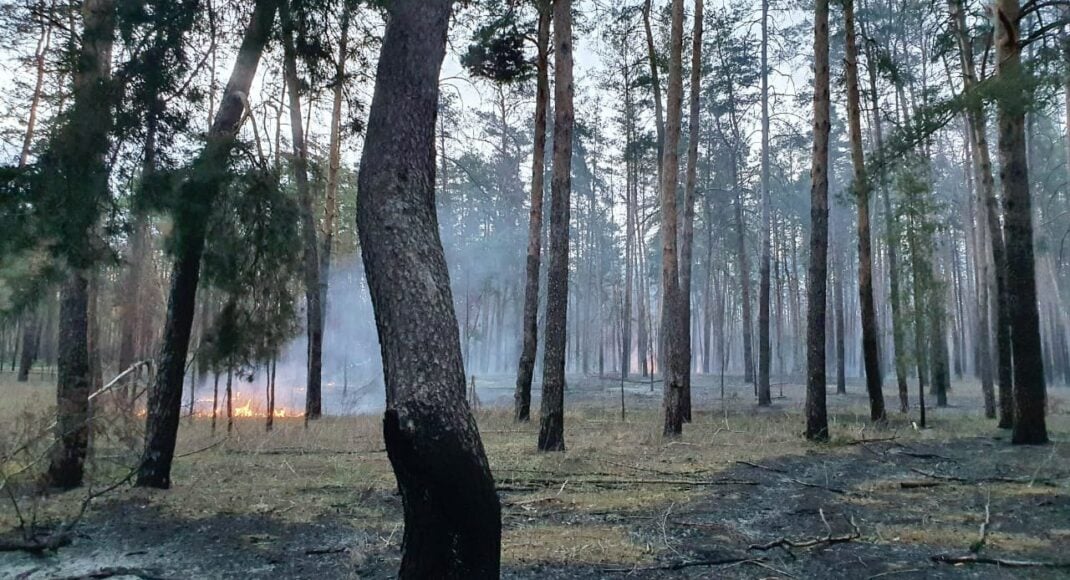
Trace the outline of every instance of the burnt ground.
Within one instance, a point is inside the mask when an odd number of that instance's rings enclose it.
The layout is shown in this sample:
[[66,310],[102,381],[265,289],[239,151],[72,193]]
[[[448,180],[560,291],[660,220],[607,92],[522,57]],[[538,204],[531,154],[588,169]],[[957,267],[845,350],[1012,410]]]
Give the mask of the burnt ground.
[[[603,431],[601,414],[569,429],[576,444],[552,469],[533,469],[498,458],[495,450],[510,434],[533,432],[491,428],[506,424],[480,419],[502,495],[505,552],[503,578],[1070,578],[1070,461],[1065,410],[1053,421],[1057,443],[1041,447],[1011,447],[1006,432],[976,428],[969,402],[936,416],[936,429],[918,432],[905,420],[879,433],[846,428],[850,413],[833,417],[848,433],[829,444],[754,455],[744,442],[757,436],[752,422],[800,421],[796,401],[788,396],[773,409],[759,412],[743,399],[733,410],[746,418],[722,424],[718,410],[696,418],[695,430],[704,425],[701,438],[676,444],[651,443],[640,459],[617,450],[582,449],[583,430]],[[290,489],[288,497],[256,498],[224,476],[219,486],[202,490],[212,496],[212,510],[181,510],[161,499],[166,492],[122,490],[99,501],[80,523],[73,544],[48,554],[0,553],[0,578],[63,578],[388,578],[396,575],[402,533],[400,500],[387,485],[320,484]],[[970,556],[972,547],[981,557],[1066,565],[1062,568],[1010,568],[987,564],[952,565],[933,561],[935,555]],[[309,517],[296,520],[275,506],[307,496],[317,498]],[[245,460],[245,451],[218,451],[223,470]],[[343,466],[384,460],[381,454],[343,456]],[[813,546],[753,548],[782,539]],[[596,472],[591,461],[624,466],[624,471]],[[724,436],[724,457],[702,454]],[[628,394],[631,408],[643,407],[641,393]],[[978,542],[987,507],[989,524],[984,543]],[[269,457],[285,457],[288,448],[277,447]],[[845,409],[858,402],[852,399],[832,403]],[[587,403],[600,400],[594,391],[582,399]],[[542,538],[526,547],[526,537]],[[299,457],[318,462],[317,455]]]

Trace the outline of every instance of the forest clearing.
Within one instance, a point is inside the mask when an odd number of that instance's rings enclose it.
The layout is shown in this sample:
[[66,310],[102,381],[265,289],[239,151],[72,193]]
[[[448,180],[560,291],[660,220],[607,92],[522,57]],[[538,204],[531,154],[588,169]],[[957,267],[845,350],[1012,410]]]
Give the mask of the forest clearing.
[[0,579],[373,578],[484,580],[503,578],[1070,578],[1070,0],[0,0]]
[[[893,416],[885,427],[870,427],[861,385],[851,384],[848,395],[829,395],[833,437],[829,443],[815,448],[799,437],[803,385],[787,384],[771,409],[754,408],[752,387],[730,376],[722,408],[717,377],[696,377],[695,392],[700,408],[685,438],[665,443],[658,432],[658,397],[644,385],[627,385],[625,422],[620,422],[620,380],[571,377],[566,432],[572,443],[567,453],[547,455],[534,450],[535,426],[517,426],[505,408],[485,408],[475,412],[503,505],[502,576],[508,578],[875,578],[948,578],[1059,577],[1070,574],[1066,555],[1070,540],[1070,390],[1052,392],[1052,447],[1011,448],[984,418],[977,384],[954,384],[954,406],[933,414],[931,430],[917,431],[906,417]],[[185,419],[175,471],[187,484],[166,493],[124,489],[99,498],[84,515],[71,545],[49,555],[0,554],[0,569],[13,578],[181,578],[238,576],[246,578],[382,578],[394,576],[400,554],[401,503],[383,446],[378,416],[328,417],[306,430],[300,418],[279,420],[274,431],[264,432],[264,417],[238,418],[233,434],[210,434],[208,418]],[[76,491],[19,501],[25,518],[33,513],[42,528],[59,525],[77,512],[88,491]],[[89,491],[122,476],[138,455],[120,446],[97,444],[91,456]],[[968,558],[972,556],[1035,564],[1020,568],[939,562],[939,557]],[[29,405],[46,403],[46,383],[19,387]],[[7,530],[18,525],[10,504],[0,511],[0,526]],[[802,546],[764,547],[786,539]]]

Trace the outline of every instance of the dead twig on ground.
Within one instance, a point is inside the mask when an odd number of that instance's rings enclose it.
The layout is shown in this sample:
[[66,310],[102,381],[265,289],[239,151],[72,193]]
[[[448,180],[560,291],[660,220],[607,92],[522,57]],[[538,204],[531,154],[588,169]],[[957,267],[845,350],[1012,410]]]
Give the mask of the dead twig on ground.
[[[665,485],[687,487],[697,487],[727,485],[745,485],[749,486],[760,485],[758,481],[740,480],[696,480],[674,479],[616,479],[599,478],[595,479],[572,479],[566,480],[575,485],[590,485],[598,487],[616,487],[636,485]],[[527,491],[537,487],[547,487],[561,485],[562,480],[546,479],[516,479],[514,480],[504,480],[503,484],[497,487],[498,491]]]
[[[795,478],[784,476],[782,480],[806,487],[821,489],[834,493],[845,495],[849,495],[855,492],[839,488],[806,482]],[[745,461],[737,461],[737,463],[763,470],[786,475],[787,471],[769,467]]]
[[951,564],[982,564],[993,565],[1010,568],[1035,568],[1058,569],[1070,569],[1070,562],[1056,562],[1025,560],[1019,560],[980,556],[975,554],[957,556],[949,554],[939,554],[931,556],[931,560],[935,562]]
[[781,474],[788,473],[784,470],[770,467],[747,461],[737,460],[735,463],[752,467],[759,469]]
[[697,560],[676,561],[660,565],[608,568],[604,568],[600,571],[609,572],[628,573],[638,571],[658,571],[663,570],[670,571],[679,570],[692,567],[703,567],[729,565],[736,565],[746,563],[765,561],[760,558],[736,557],[729,557],[728,558]]
[[994,483],[1005,483],[1024,484],[1031,485],[1037,482],[1047,485],[1055,485],[1053,481],[1045,479],[1043,480],[1038,480],[1034,478],[1018,478],[995,476],[976,478],[968,478],[929,472],[915,468],[910,468],[911,471],[931,478],[940,480],[971,484]]
[[852,517],[847,519],[852,527],[852,533],[839,536],[832,535],[832,530],[825,517],[823,510],[819,510],[820,517],[825,525],[828,532],[824,537],[800,540],[794,540],[784,537],[779,538],[770,542],[763,544],[752,544],[746,549],[750,550],[767,551],[779,547],[787,549],[794,548],[805,548],[823,545],[830,545],[852,541],[862,536]]
[[988,531],[991,521],[991,512],[990,508],[991,500],[991,491],[987,490],[986,502],[984,508],[985,517],[979,528],[979,538],[970,548],[970,552],[975,553],[979,553],[985,546],[987,539]]

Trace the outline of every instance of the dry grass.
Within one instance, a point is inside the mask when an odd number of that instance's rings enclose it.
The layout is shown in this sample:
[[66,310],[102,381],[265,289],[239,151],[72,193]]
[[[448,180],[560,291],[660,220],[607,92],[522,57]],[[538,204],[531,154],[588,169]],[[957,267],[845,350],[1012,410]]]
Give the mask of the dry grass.
[[[739,413],[699,412],[681,440],[667,441],[660,436],[660,414],[654,409],[630,411],[626,423],[614,411],[587,406],[566,413],[566,453],[543,454],[535,451],[538,423],[516,425],[506,410],[479,411],[478,422],[498,485],[512,489],[502,500],[506,527],[503,539],[504,560],[515,565],[533,562],[640,563],[649,561],[656,551],[623,526],[596,521],[598,515],[660,512],[711,492],[708,486],[686,484],[720,478],[744,461],[760,465],[785,456],[802,456],[816,449],[799,435],[803,421],[796,407],[758,413],[746,404]],[[268,514],[283,521],[306,522],[338,517],[377,534],[387,542],[400,542],[400,503],[394,496],[394,480],[382,442],[379,417],[325,418],[306,427],[301,419],[278,419],[273,432],[265,432],[261,419],[237,419],[235,432],[227,434],[224,421],[213,434],[208,419],[183,419],[173,477],[176,486],[168,492],[120,489],[112,497],[145,499],[173,517],[191,520],[219,515]],[[994,434],[993,425],[971,413],[937,418],[938,429],[918,433],[907,420],[896,417],[884,428],[869,427],[865,408],[838,408],[833,415],[834,442],[817,448],[824,454],[856,453],[858,440],[897,437],[899,441],[932,441]],[[17,417],[39,417],[50,408],[52,391],[45,383],[16,384],[0,378],[6,396],[0,408],[0,452],[18,438]],[[950,540],[967,545],[977,537],[976,521],[931,521],[925,526],[879,527],[882,541],[945,544]],[[136,449],[97,448],[90,476],[98,486],[122,476],[136,456]],[[39,520],[64,519],[75,511],[85,492],[70,492],[31,502]],[[935,509],[940,496],[921,489],[906,505],[878,497],[848,499],[912,513]],[[991,546],[1025,551],[1051,545],[1051,541],[995,531],[988,540]],[[1070,415],[1053,416],[1049,428],[1063,441],[1070,432]],[[0,507],[0,529],[9,529],[19,522],[9,504]],[[871,481],[863,488],[892,492],[897,482]],[[998,493],[1030,494],[1034,488],[998,485]],[[940,493],[968,493],[944,484]],[[11,471],[23,466],[9,463],[0,469]],[[99,458],[110,455],[119,458],[109,463]]]

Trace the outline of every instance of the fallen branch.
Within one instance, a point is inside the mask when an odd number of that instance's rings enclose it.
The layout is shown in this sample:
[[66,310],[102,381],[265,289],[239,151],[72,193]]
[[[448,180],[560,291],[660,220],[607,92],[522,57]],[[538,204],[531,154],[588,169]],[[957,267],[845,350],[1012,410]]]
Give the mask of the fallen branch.
[[899,483],[901,489],[931,488],[945,485],[941,482],[925,481],[903,481]]
[[305,550],[305,555],[325,555],[348,552],[349,548],[345,547],[333,547],[329,548],[313,548]]
[[225,437],[209,445],[196,450],[191,451],[174,456],[176,460],[177,459],[188,457],[194,455],[207,451],[216,447],[220,445],[226,441]]
[[859,538],[861,535],[859,530],[853,519],[847,519],[852,527],[852,531],[850,534],[839,536],[832,535],[830,526],[825,518],[823,510],[818,511],[828,531],[828,533],[823,537],[801,540],[794,540],[784,537],[775,540],[764,544],[753,544],[748,546],[748,550],[766,551],[780,547],[787,549],[794,548],[806,548],[821,545],[829,545],[848,542]]
[[915,468],[910,468],[913,472],[935,479],[971,484],[992,483],[1010,483],[1031,485],[1038,482],[1047,485],[1055,485],[1051,480],[1036,480],[1032,478],[1016,478],[995,476],[979,478],[967,478],[930,472]]
[[[585,484],[597,486],[608,486],[613,487],[635,485],[663,485],[696,487],[726,485],[760,485],[760,482],[745,480],[695,480],[673,479],[610,479],[601,478],[597,479],[569,479],[570,484],[579,485]],[[563,481],[550,479],[530,479],[526,480],[507,480],[496,489],[500,491],[513,491],[530,489],[535,486],[542,487],[557,486],[562,485]]]
[[979,538],[970,548],[970,552],[979,553],[985,546],[987,539],[988,531],[991,521],[990,499],[991,495],[990,490],[989,490],[984,508],[985,516],[983,521],[980,526],[979,533]]
[[788,473],[784,470],[770,467],[747,461],[737,460],[735,463],[748,466],[755,468],[772,472],[777,473],[783,474]]
[[1000,558],[980,556],[975,554],[958,556],[947,554],[938,554],[931,557],[931,561],[950,564],[984,564],[1012,568],[1031,568],[1029,567],[1052,569],[1070,569],[1070,562],[1054,562],[1006,559]]
[[627,567],[609,568],[604,568],[600,571],[607,572],[614,572],[655,571],[666,570],[668,571],[679,570],[692,567],[702,567],[730,565],[764,561],[760,558],[730,557],[729,558],[677,561],[659,565]]
[[[783,481],[797,484],[806,487],[820,489],[839,494],[848,495],[853,492],[839,488],[806,482],[792,477],[782,477]],[[786,474],[787,471],[758,464],[745,461],[736,461],[736,463],[749,466],[755,468],[780,474]]]
[[151,570],[123,567],[108,567],[96,571],[81,575],[65,577],[61,580],[96,580],[117,577],[135,577],[144,580],[168,580],[166,577],[162,576]]
[[16,552],[21,551],[38,555],[57,550],[68,545],[72,542],[72,534],[60,532],[62,533],[51,534],[42,538],[34,538],[26,540],[0,541],[0,552]]

